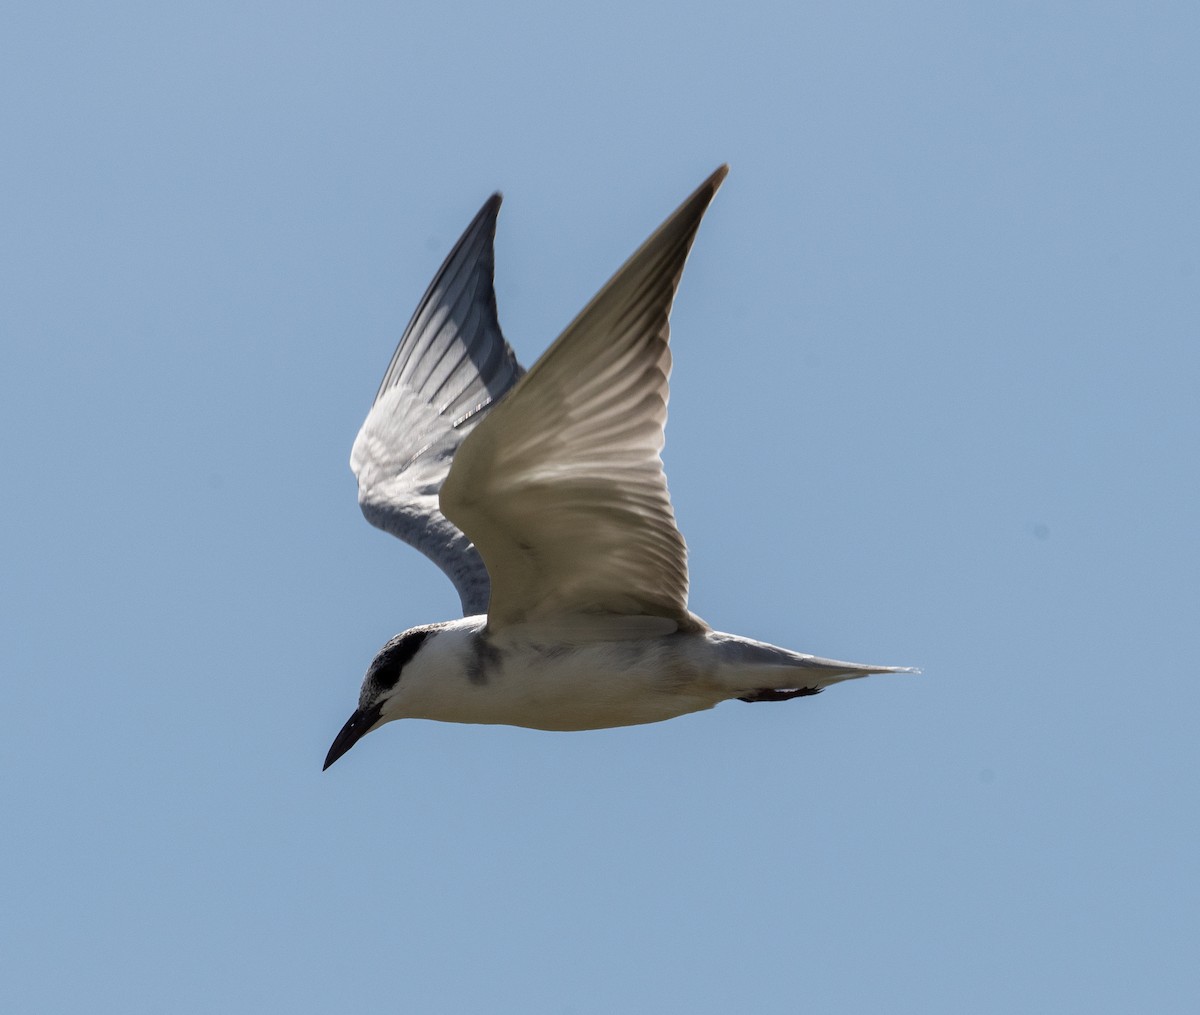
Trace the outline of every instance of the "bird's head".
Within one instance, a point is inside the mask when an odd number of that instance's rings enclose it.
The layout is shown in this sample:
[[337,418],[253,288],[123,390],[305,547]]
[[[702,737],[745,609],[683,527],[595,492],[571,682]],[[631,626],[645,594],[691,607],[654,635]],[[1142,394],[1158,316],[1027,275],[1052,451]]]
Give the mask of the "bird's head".
[[389,640],[375,657],[368,669],[361,688],[358,707],[335,738],[328,752],[323,768],[327,769],[368,733],[391,720],[400,717],[398,711],[389,707],[399,695],[403,669],[413,658],[436,627],[421,627],[409,630]]

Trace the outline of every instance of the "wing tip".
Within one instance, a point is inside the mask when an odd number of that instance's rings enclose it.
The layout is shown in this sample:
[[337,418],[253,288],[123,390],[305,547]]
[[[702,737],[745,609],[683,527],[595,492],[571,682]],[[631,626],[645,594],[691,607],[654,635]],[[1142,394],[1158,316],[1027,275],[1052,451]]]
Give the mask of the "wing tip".
[[460,243],[475,232],[481,224],[486,223],[490,237],[494,239],[496,219],[503,201],[503,195],[501,191],[497,190],[486,199],[460,239]]
[[723,182],[729,173],[729,165],[723,162],[695,190],[660,227],[655,236],[665,231],[670,225],[682,220],[691,223],[689,228],[692,235],[687,241],[689,249],[700,222]]

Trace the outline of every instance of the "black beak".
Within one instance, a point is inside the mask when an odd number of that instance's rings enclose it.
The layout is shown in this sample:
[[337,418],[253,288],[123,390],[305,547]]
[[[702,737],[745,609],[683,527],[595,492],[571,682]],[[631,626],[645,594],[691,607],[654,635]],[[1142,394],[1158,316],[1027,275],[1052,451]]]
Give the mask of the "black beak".
[[377,704],[367,709],[359,709],[355,711],[335,738],[329,750],[322,769],[327,769],[347,752],[373,727],[380,717],[381,705]]

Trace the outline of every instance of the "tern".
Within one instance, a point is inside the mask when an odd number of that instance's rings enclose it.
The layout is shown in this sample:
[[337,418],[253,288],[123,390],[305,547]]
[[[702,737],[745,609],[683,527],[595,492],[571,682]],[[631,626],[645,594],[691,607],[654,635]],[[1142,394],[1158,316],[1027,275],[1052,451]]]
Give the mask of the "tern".
[[424,553],[447,574],[461,597],[463,618],[414,627],[388,640],[367,669],[356,710],[337,735],[324,762],[327,769],[366,734],[395,719],[408,718],[572,731],[651,723],[710,708],[723,701],[774,702],[817,693],[830,684],[871,674],[912,670],[831,660],[714,630],[689,610],[686,544],[676,524],[662,464],[670,366],[668,318],[683,268],[702,217],[729,169],[722,165],[653,233],[526,373],[500,331],[493,285],[495,228],[501,195],[488,198],[437,273],[403,333],[353,447],[350,461],[366,520]]

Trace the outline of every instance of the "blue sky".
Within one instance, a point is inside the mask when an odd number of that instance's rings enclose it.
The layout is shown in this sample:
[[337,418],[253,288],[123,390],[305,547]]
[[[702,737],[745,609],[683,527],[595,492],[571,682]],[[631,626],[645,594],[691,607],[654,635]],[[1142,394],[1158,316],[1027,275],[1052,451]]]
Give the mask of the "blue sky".
[[[3,550],[0,737],[0,1008],[16,1012],[1064,1012],[1193,1011],[1200,988],[1197,681],[1200,311],[1197,9],[1193,4],[636,4],[620,1],[583,10],[553,5],[10,4],[0,23],[0,291]],[[502,188],[497,287],[501,320],[522,361],[531,363],[615,268],[693,187],[724,160],[733,170],[701,229],[673,318],[675,369],[665,462],[692,565],[692,608],[717,627],[829,656],[923,666],[922,677],[876,677],[783,705],[730,705],[658,726],[572,735],[408,722],[375,733],[323,776],[319,766],[376,649],[397,630],[454,615],[457,596],[431,564],[362,521],[346,458],[396,340],[436,266],[489,192]]]

